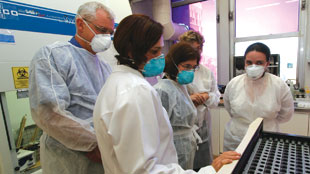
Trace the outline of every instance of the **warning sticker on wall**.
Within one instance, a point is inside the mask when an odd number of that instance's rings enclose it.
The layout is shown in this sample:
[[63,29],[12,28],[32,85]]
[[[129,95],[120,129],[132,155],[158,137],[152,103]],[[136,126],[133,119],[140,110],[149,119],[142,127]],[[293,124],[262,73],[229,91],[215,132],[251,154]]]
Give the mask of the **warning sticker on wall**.
[[16,89],[21,89],[28,88],[29,86],[29,67],[12,67],[12,71],[14,80],[14,84]]

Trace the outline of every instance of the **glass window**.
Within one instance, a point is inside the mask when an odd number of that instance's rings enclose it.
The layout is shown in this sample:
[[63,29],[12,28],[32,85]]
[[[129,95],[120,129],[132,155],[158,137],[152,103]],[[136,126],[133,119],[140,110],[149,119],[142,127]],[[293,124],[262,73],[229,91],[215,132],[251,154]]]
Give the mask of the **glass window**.
[[235,44],[235,56],[243,56],[246,49],[249,45],[255,42],[261,42],[265,44],[270,48],[271,54],[279,54],[280,56],[280,77],[285,81],[288,79],[296,79],[296,72],[298,45],[298,37],[289,37],[287,38],[273,39],[263,40],[259,40],[243,42],[239,42]]
[[257,36],[263,35],[278,34],[298,31],[299,9],[299,0],[240,0],[236,0],[236,38],[242,37]]
[[202,56],[201,61],[200,63],[208,67],[214,74],[215,78],[217,78],[217,44],[216,35],[217,37],[216,30],[216,1],[214,0],[210,0],[208,1],[201,2],[197,3],[194,3],[189,5],[189,15],[190,19],[189,21],[191,30],[192,29],[198,31],[204,36],[205,42],[203,48]]

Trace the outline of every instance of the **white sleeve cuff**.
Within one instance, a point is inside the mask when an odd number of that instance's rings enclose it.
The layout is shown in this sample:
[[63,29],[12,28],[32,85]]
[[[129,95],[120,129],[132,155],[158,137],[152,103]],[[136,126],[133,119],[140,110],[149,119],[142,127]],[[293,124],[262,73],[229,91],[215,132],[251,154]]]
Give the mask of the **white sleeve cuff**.
[[205,167],[204,167],[199,170],[198,174],[216,174],[216,172],[214,168],[210,165]]

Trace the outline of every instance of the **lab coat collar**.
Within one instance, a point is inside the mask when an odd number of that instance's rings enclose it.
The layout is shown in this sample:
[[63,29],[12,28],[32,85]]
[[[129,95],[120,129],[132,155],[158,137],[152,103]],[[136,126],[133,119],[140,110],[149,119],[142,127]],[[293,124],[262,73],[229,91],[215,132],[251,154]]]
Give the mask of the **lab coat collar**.
[[128,66],[124,65],[116,65],[113,71],[114,72],[127,72],[135,74],[140,77],[143,78],[145,77],[139,72],[139,71],[132,68]]
[[[68,42],[63,43],[58,41],[58,43],[59,43],[67,45],[71,45],[75,47],[77,49],[81,51],[86,53],[87,54],[91,57],[96,58],[94,59],[99,59],[97,55],[98,54],[93,54],[84,48],[79,46],[80,45],[76,45],[75,42],[76,41],[74,37]],[[78,44],[77,41],[76,43]]]
[[189,94],[188,93],[186,85],[179,84],[179,83],[169,78],[166,80],[169,80],[178,88],[185,94]]
[[95,54],[93,54],[84,48],[79,44],[75,38],[75,36],[73,36],[69,42],[68,40],[68,42],[77,47],[86,51],[94,57],[97,57],[97,53]]
[[172,83],[176,84],[174,85],[182,89],[184,91],[185,89],[187,93],[186,85],[179,84],[177,81],[174,80],[167,78],[172,81]]
[[82,48],[82,47],[77,41],[74,36],[73,36],[69,42],[73,45],[77,47]]

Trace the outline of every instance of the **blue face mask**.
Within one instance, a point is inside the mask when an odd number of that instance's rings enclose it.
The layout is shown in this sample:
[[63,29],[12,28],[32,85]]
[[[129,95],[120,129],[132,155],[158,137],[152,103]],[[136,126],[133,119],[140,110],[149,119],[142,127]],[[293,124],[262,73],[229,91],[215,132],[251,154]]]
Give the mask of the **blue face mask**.
[[151,77],[156,76],[162,73],[165,67],[165,59],[164,54],[161,54],[161,55],[150,60],[145,64],[143,69],[142,72],[143,76],[147,77]]
[[193,81],[194,77],[194,70],[184,70],[180,72],[179,72],[177,76],[177,82],[182,85],[191,83]]

